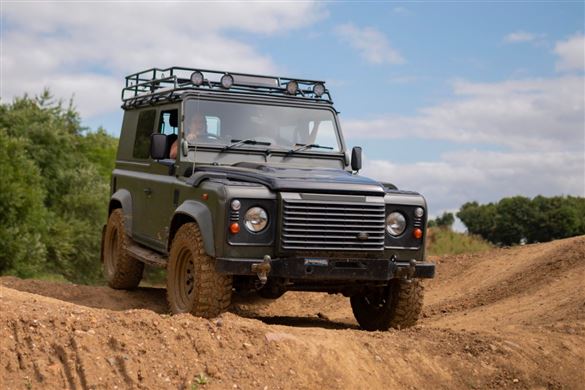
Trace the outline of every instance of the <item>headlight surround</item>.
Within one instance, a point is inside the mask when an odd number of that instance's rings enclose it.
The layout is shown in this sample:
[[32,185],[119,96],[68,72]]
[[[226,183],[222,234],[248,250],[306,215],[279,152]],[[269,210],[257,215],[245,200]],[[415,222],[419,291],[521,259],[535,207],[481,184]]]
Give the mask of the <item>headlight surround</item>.
[[401,213],[396,211],[389,214],[386,219],[386,229],[389,234],[393,236],[399,236],[405,232],[406,228],[406,217]]
[[244,216],[244,224],[247,230],[253,233],[258,233],[262,231],[267,227],[268,223],[268,213],[263,208],[255,206],[257,207],[252,207],[247,210]]

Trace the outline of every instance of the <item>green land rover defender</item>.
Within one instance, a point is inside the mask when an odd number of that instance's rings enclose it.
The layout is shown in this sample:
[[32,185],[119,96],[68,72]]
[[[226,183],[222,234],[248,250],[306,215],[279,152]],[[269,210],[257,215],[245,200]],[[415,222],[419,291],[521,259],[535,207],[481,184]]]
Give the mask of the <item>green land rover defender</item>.
[[398,190],[395,186],[357,175],[361,165],[361,147],[347,150],[336,111],[324,82],[308,80],[176,67],[165,69],[150,69],[127,76],[122,96],[124,114],[115,169],[112,174],[108,219],[102,238],[102,258],[106,280],[115,289],[133,289],[140,284],[145,263],[167,269],[167,298],[171,313],[188,313],[210,318],[228,309],[233,293],[257,293],[262,297],[276,299],[288,290],[339,293],[349,298],[355,317],[363,329],[372,331],[414,325],[422,309],[423,289],[420,279],[434,277],[435,265],[424,261],[427,212],[425,199],[418,193]]

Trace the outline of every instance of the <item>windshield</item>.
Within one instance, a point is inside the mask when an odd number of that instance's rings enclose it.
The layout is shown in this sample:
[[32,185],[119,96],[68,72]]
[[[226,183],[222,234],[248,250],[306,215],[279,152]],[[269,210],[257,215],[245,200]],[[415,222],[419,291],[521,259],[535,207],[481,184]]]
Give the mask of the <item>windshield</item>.
[[280,149],[319,152],[337,152],[341,150],[333,114],[330,110],[242,103],[189,100],[185,104],[184,137],[190,145],[209,145],[221,147],[225,150],[243,148]]

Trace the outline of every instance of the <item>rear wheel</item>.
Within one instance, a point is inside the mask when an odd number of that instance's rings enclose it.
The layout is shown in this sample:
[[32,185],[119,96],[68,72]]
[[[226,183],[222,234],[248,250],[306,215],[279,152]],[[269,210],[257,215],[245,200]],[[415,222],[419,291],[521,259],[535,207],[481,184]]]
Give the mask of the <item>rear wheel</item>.
[[387,330],[391,327],[400,329],[415,325],[418,319],[422,309],[424,292],[422,284],[417,280],[410,281],[398,279],[393,279],[385,288],[363,294],[355,295],[350,298],[351,305],[355,318],[363,329],[371,331],[382,330]]
[[216,317],[227,309],[231,301],[232,287],[232,278],[221,274],[215,271],[213,258],[205,253],[202,236],[197,223],[187,223],[180,227],[173,240],[171,247],[167,272],[167,298],[170,310],[173,314],[182,313],[190,313],[197,316],[209,318]]
[[142,279],[144,265],[145,264],[129,256],[127,248],[129,244],[129,239],[125,231],[123,210],[119,209],[114,209],[110,215],[106,228],[104,239],[103,261],[104,273],[109,286],[116,289],[132,289],[137,287]]

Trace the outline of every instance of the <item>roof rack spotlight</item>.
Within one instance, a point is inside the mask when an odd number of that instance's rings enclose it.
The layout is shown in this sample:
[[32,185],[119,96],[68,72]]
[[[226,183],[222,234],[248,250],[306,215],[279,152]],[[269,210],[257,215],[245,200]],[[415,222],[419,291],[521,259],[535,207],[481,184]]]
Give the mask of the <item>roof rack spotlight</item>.
[[201,71],[195,71],[191,74],[190,79],[193,85],[198,86],[202,85],[204,81],[204,77]]
[[232,86],[234,82],[234,77],[227,73],[222,76],[220,81],[223,88],[228,89]]
[[313,92],[317,97],[321,97],[325,92],[325,88],[324,84],[320,83],[316,83],[313,87]]
[[292,80],[288,82],[286,86],[286,92],[291,95],[296,95],[298,91],[298,82],[294,80]]

